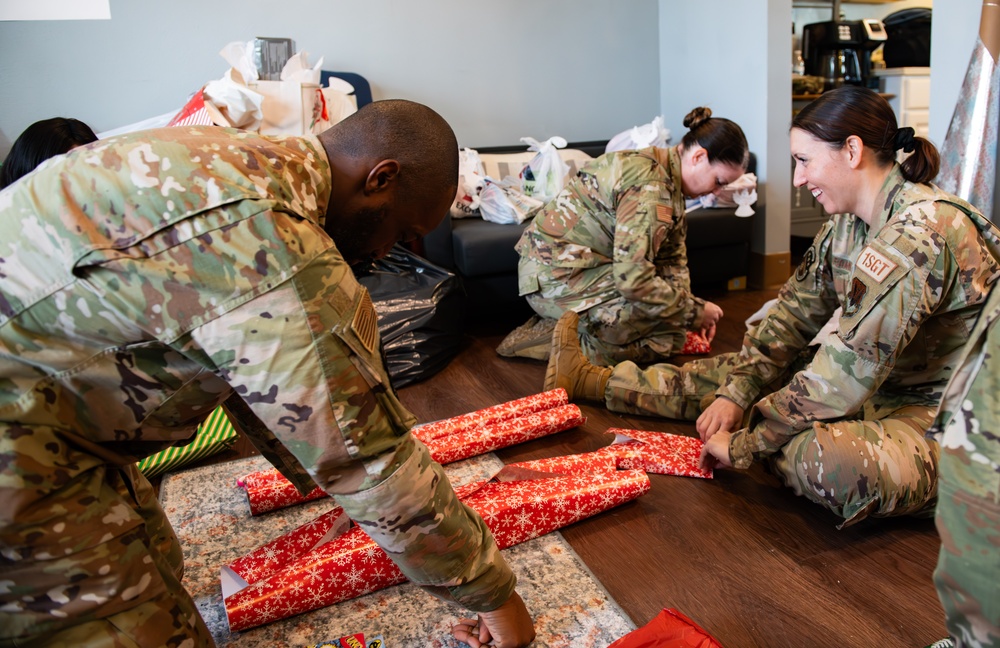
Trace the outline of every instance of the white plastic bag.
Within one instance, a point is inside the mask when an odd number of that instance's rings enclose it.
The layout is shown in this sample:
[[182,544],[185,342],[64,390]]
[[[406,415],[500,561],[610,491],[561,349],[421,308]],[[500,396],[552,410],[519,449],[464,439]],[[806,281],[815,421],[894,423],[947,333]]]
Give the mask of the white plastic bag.
[[524,194],[537,199],[544,203],[554,198],[562,189],[570,167],[562,160],[557,149],[564,148],[567,144],[565,139],[555,135],[542,143],[528,136],[520,138],[521,142],[529,145],[529,151],[537,151],[536,155],[523,169],[521,175],[522,183],[521,187]]
[[459,173],[458,186],[455,199],[450,210],[452,218],[464,218],[480,215],[480,193],[484,186],[486,174],[478,152],[474,149],[464,148],[459,151]]
[[525,195],[520,189],[520,181],[512,178],[497,182],[486,176],[484,186],[479,196],[479,207],[483,219],[498,224],[510,224],[521,223],[530,218],[544,206],[544,202],[535,197]]
[[650,123],[633,127],[614,136],[607,144],[605,152],[610,152],[624,150],[638,150],[652,146],[665,147],[671,138],[670,130],[664,127],[664,121],[662,116],[657,116]]

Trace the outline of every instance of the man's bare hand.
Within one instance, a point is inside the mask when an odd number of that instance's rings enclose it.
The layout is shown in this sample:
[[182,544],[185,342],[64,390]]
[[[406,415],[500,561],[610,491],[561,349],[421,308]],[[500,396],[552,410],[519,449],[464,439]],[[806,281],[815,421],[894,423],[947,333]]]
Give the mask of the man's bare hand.
[[465,643],[474,648],[490,645],[500,648],[523,648],[532,642],[535,637],[535,632],[532,619],[519,595],[515,591],[510,598],[497,609],[487,612],[480,612],[477,620],[462,618],[452,629],[452,634],[457,640]]

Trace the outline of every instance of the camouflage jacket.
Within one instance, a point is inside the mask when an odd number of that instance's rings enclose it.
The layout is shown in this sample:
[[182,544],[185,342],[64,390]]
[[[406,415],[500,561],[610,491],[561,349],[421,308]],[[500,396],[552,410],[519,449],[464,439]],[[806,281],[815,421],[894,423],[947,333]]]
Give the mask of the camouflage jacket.
[[[774,453],[793,436],[817,421],[831,421],[847,417],[878,419],[906,405],[937,406],[992,283],[1000,276],[1000,232],[968,203],[930,186],[905,181],[897,165],[889,175],[879,195],[871,226],[849,214],[834,215],[820,230],[794,274],[779,292],[777,303],[745,337],[740,364],[716,393],[731,399],[746,409],[754,404],[748,427],[733,434],[729,448],[734,467],[747,467],[754,457]],[[796,361],[838,307],[843,307],[838,329],[816,352],[805,368],[792,376],[790,382],[755,403],[759,395]]]
[[687,265],[685,203],[681,187],[680,158],[676,148],[654,148],[608,153],[585,165],[556,198],[549,202],[527,227],[516,247],[522,259],[519,268],[519,292],[524,296],[545,287],[549,293],[561,291],[579,297],[577,312],[623,297],[654,318],[677,321],[682,328],[696,328],[701,322],[704,301],[692,295]]
[[[0,193],[0,466],[0,578],[17,584],[0,590],[0,634],[28,632],[67,617],[77,621],[108,616],[154,595],[152,585],[128,602],[107,592],[141,591],[150,578],[124,556],[93,555],[110,534],[133,534],[143,521],[113,500],[72,490],[92,471],[112,470],[192,436],[198,423],[235,391],[261,421],[254,444],[300,485],[310,479],[343,497],[344,507],[360,524],[381,529],[375,536],[408,576],[474,609],[493,609],[508,597],[515,583],[482,521],[458,503],[437,465],[430,465],[408,432],[415,419],[398,402],[379,357],[377,318],[366,290],[359,286],[322,226],[333,184],[324,148],[313,138],[272,138],[216,128],[176,127],[100,141],[53,160]],[[55,555],[75,572],[75,595],[44,596],[68,587],[66,571],[46,562]],[[380,488],[380,482],[401,467],[421,484]]]
[[1000,411],[998,404],[1000,393],[997,389],[1000,373],[997,369],[1000,358],[1000,331],[997,327],[1000,322],[1000,289],[993,288],[955,370],[951,381],[944,392],[936,420],[927,435],[940,441],[943,454],[953,455],[954,460],[949,462],[951,472],[947,477],[954,487],[984,502],[992,502],[995,506],[1000,493]]

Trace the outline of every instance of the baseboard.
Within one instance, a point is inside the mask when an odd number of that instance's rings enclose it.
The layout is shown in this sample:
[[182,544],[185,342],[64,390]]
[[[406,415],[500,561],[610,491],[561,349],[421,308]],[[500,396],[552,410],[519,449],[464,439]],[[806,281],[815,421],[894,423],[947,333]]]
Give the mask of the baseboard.
[[756,289],[779,289],[791,275],[791,255],[790,251],[776,253],[768,254],[751,252],[750,259],[750,271],[748,281],[750,286]]

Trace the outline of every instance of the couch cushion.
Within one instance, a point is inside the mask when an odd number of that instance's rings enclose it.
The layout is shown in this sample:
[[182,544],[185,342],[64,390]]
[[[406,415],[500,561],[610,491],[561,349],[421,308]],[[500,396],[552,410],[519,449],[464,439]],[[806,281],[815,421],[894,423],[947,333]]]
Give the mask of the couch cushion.
[[528,223],[503,225],[492,223],[478,218],[459,219],[452,222],[453,251],[455,267],[464,276],[476,277],[501,272],[516,272],[518,255],[514,247]]

